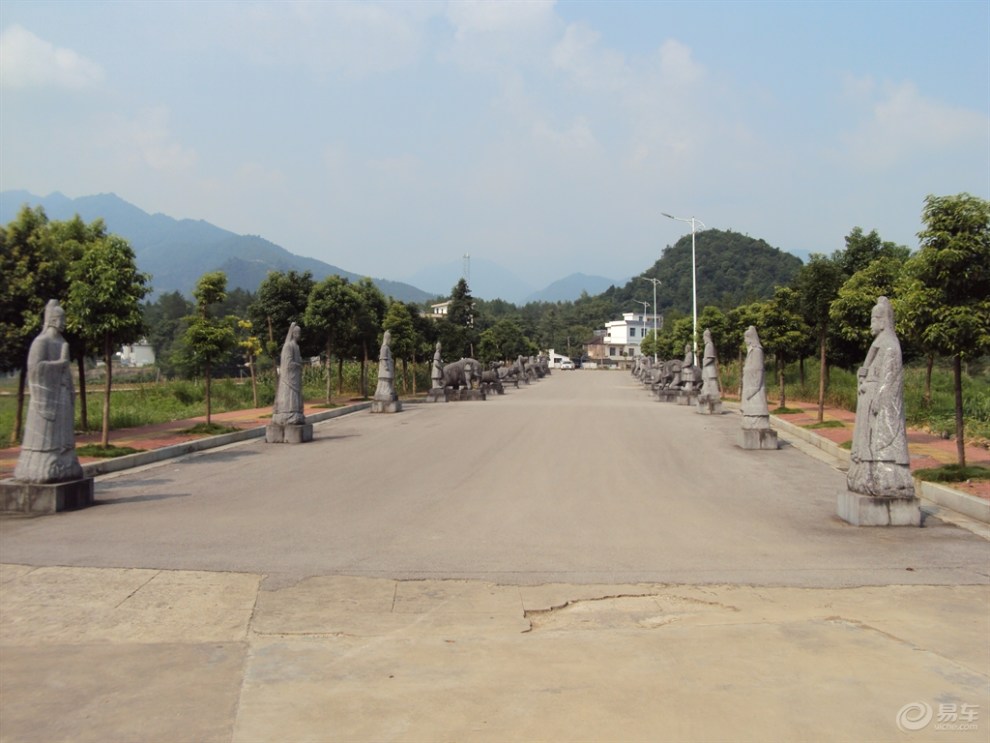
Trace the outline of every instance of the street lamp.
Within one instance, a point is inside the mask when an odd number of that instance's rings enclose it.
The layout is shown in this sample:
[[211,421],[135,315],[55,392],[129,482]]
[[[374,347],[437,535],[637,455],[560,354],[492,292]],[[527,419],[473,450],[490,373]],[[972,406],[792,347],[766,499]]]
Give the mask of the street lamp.
[[657,290],[657,285],[662,283],[660,280],[652,277],[639,276],[636,278],[652,282],[653,286],[654,332],[654,364],[657,364],[658,360],[657,351],[657,338],[658,334],[657,321],[657,317],[658,313],[656,292]]
[[646,321],[647,309],[650,305],[649,301],[637,300],[632,300],[632,301],[643,305],[643,312],[644,318],[643,316],[644,329],[646,325]]
[[697,359],[697,308],[696,275],[695,244],[696,224],[701,224],[703,228],[707,229],[706,225],[702,222],[694,217],[686,218],[677,217],[667,213],[662,213],[663,216],[677,221],[688,222],[691,224],[692,236],[692,293],[693,315],[693,335],[692,342],[694,355]]

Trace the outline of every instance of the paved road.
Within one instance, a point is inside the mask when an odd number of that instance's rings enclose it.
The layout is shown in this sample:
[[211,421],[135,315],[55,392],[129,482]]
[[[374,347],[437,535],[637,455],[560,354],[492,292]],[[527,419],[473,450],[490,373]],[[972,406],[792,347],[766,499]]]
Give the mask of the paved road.
[[408,405],[398,416],[358,413],[317,425],[315,442],[300,446],[274,446],[255,441],[97,480],[98,508],[44,518],[0,520],[0,562],[17,564],[251,572],[290,579],[329,574],[386,578],[473,578],[504,584],[653,582],[831,587],[896,584],[985,584],[989,574],[986,540],[930,517],[924,529],[867,529],[848,526],[835,517],[835,494],[845,488],[844,474],[788,445],[776,452],[741,451],[734,444],[739,419],[735,415],[703,416],[686,407],[656,403],[630,375],[620,372],[567,371],[482,403]]

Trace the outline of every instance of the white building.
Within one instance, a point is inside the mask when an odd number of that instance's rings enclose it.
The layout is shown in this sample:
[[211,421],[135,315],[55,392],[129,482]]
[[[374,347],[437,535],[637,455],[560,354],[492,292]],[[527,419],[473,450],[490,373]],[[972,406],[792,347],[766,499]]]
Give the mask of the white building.
[[155,363],[155,356],[154,351],[151,345],[146,339],[142,338],[138,343],[123,346],[119,355],[122,365],[138,367],[152,365]]
[[605,333],[603,338],[605,363],[612,361],[619,363],[624,359],[631,359],[641,355],[640,344],[645,335],[654,329],[654,319],[659,330],[663,324],[663,316],[659,315],[628,312],[622,314],[622,319],[608,322],[605,326]]

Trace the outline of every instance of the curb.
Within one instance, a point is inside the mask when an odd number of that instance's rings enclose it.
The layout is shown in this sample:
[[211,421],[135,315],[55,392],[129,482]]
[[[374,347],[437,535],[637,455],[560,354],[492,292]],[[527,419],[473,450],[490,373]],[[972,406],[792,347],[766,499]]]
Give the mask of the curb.
[[[265,425],[229,433],[212,436],[106,460],[83,465],[83,474],[87,477],[107,474],[162,461],[209,449],[223,446],[265,436]],[[370,408],[371,402],[362,402],[338,409],[314,413],[306,416],[307,422],[316,423]]]

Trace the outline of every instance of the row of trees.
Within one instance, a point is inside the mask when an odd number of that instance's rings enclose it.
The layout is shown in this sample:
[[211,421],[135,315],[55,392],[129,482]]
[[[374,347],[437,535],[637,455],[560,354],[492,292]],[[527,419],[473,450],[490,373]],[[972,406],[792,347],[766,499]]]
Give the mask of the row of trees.
[[[849,369],[859,365],[870,342],[870,313],[879,295],[891,298],[906,359],[927,358],[926,400],[930,398],[931,371],[936,357],[951,358],[954,371],[956,438],[959,463],[965,465],[962,387],[962,362],[990,353],[990,202],[967,194],[927,197],[922,215],[925,228],[919,235],[920,249],[912,254],[909,248],[881,240],[875,229],[867,235],[858,227],[845,238],[845,248],[828,256],[814,253],[789,285],[777,287],[771,298],[731,308],[705,307],[699,318],[699,331],[710,329],[717,347],[725,352],[742,354],[744,330],[750,325],[757,326],[764,349],[774,356],[781,392],[781,406],[785,405],[783,378],[785,365],[816,355],[820,360],[818,416],[822,421],[830,363]],[[656,338],[651,331],[641,346],[644,353],[673,357],[692,339],[692,317],[680,317],[668,322]]]

